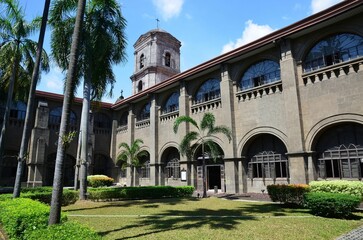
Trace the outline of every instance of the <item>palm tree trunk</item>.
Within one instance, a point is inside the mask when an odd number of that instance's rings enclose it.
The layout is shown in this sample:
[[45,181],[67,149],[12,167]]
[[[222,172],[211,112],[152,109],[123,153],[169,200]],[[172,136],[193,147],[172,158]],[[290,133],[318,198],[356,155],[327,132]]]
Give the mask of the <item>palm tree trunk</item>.
[[0,176],[2,172],[2,170],[3,158],[4,154],[5,136],[9,119],[11,105],[12,103],[13,91],[16,77],[18,68],[18,62],[19,48],[20,42],[17,42],[14,59],[11,78],[10,80],[8,92],[6,105],[5,108],[4,117],[1,131],[0,136]]
[[64,143],[64,139],[68,125],[69,121],[70,109],[71,98],[73,93],[74,87],[74,81],[76,77],[77,67],[77,63],[79,51],[83,20],[86,2],[86,0],[78,0],[77,13],[74,31],[73,32],[70,59],[67,75],[67,79],[65,93],[63,103],[62,116],[59,136],[58,140],[58,144],[54,177],[50,213],[48,224],[51,225],[60,223],[61,207],[61,203],[63,188],[64,157],[65,153],[66,146]]
[[80,130],[81,132],[82,143],[81,147],[80,166],[81,166],[80,173],[80,191],[79,195],[81,200],[86,200],[87,190],[87,178],[88,148],[89,126],[89,120],[90,98],[90,84],[89,75],[87,74],[84,79],[83,100],[81,120]]
[[77,155],[75,169],[74,186],[74,190],[78,190],[79,186],[78,184],[79,178],[80,162],[80,153],[82,144],[82,140],[81,131],[80,131],[78,139],[77,151]]
[[28,145],[29,137],[31,128],[30,123],[31,115],[34,103],[35,92],[39,74],[39,70],[41,59],[43,47],[44,38],[47,22],[50,3],[50,0],[46,0],[45,3],[43,13],[41,26],[38,43],[36,60],[33,71],[32,76],[30,90],[29,94],[25,120],[22,137],[19,155],[18,158],[18,162],[13,194],[13,198],[16,198],[20,196],[21,182],[21,178],[23,170],[24,162],[26,155],[26,149]]

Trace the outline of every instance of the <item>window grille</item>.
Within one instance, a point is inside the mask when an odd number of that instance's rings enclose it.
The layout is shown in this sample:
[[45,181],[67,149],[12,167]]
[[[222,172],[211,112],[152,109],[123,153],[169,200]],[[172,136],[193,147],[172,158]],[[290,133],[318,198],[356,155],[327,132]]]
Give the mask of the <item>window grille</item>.
[[196,104],[204,102],[218,98],[220,98],[220,81],[217,79],[210,79],[206,81],[200,86],[200,87],[197,92],[194,99],[194,103]]
[[144,166],[140,167],[140,178],[150,178],[150,160],[148,160],[142,165]]
[[178,179],[180,178],[180,168],[179,159],[177,158],[172,158],[167,164],[165,168],[166,176],[167,178]]
[[361,159],[363,159],[363,147],[358,145],[350,144],[347,148],[344,144],[327,150],[320,154],[318,161],[319,167],[319,177],[324,179],[329,178],[338,178],[340,179],[345,178],[358,179],[362,179],[362,163]]
[[179,92],[175,92],[170,95],[170,96],[167,100],[165,104],[162,109],[162,112],[163,114],[171,112],[178,111],[179,109]]
[[303,64],[304,72],[308,72],[316,70],[324,67],[333,65],[363,56],[363,37],[353,34],[345,33],[337,34],[326,38],[317,43],[309,52],[306,57]]
[[248,174],[250,179],[257,178],[288,178],[288,160],[281,154],[276,153],[271,151],[265,151],[253,156],[248,164]]

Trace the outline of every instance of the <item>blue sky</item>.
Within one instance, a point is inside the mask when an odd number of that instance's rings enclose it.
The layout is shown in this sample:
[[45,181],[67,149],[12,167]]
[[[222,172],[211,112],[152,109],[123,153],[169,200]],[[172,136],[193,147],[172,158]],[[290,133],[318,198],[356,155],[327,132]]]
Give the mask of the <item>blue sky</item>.
[[[114,66],[114,70],[117,82],[113,91],[113,97],[104,97],[104,101],[113,103],[120,95],[122,89],[125,97],[131,96],[131,83],[130,76],[132,75],[134,66],[133,45],[140,35],[157,27],[156,17],[160,20],[159,28],[166,30],[181,41],[181,72],[191,68],[221,54],[295,22],[343,0],[256,0],[252,1],[232,0],[221,1],[217,0],[119,0],[123,14],[127,22],[126,35],[128,43],[127,50],[127,63]],[[53,62],[50,73],[41,75],[41,80],[36,89],[40,90],[58,93],[62,93],[64,74]],[[42,14],[44,1],[36,0],[20,0],[20,4],[24,7],[26,14],[29,19]],[[48,25],[44,48],[51,54],[49,41],[51,30]],[[79,87],[77,96],[81,96],[82,91]]]

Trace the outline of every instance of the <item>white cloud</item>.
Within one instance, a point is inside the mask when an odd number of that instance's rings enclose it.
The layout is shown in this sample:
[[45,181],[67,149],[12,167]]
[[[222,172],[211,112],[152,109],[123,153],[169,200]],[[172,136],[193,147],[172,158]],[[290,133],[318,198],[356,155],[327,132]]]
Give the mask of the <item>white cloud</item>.
[[181,12],[184,1],[185,0],[153,0],[153,4],[154,4],[157,10],[161,15],[164,20],[166,21],[171,18],[179,16],[180,12]]
[[254,24],[252,20],[248,20],[245,24],[245,29],[244,29],[241,37],[234,42],[232,41],[223,46],[222,53],[225,53],[243,45],[244,45],[268,34],[274,31],[276,31],[268,25],[262,25]]
[[46,74],[42,76],[41,84],[42,82],[43,88],[46,88],[41,90],[52,92],[61,93],[62,93],[64,88],[64,79],[65,75],[60,68],[56,66],[52,66],[49,72],[49,73]]
[[344,0],[312,0],[311,2],[311,6],[312,12],[313,14],[323,10],[329,7],[342,1]]

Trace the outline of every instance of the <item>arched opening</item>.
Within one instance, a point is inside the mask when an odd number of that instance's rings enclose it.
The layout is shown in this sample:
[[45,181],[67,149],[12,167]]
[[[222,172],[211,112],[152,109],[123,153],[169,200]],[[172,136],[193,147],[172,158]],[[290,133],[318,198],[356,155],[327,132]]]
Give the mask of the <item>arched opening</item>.
[[165,114],[171,112],[178,111],[179,109],[179,96],[180,96],[179,92],[175,92],[171,94],[165,103],[162,108],[162,113]]
[[268,84],[274,82],[279,81],[281,77],[280,76],[280,68],[279,63],[276,62],[271,60],[263,60],[252,65],[245,71],[240,81],[239,82],[239,86],[240,90],[245,90],[256,87]]
[[[221,147],[217,144],[219,154],[216,159],[213,159],[209,153],[210,151],[206,145],[204,153],[205,167],[204,171],[206,175],[206,183],[207,191],[217,189],[220,191],[225,192],[225,184],[224,167],[224,163],[223,159],[224,157],[224,153]],[[199,146],[196,150],[195,154],[197,173],[197,188],[199,191],[203,190],[203,159],[202,146]]]
[[[75,169],[76,159],[72,156],[68,154],[66,154],[64,160],[64,168],[63,185],[66,186],[73,186],[74,184],[74,179]],[[53,185],[54,173],[55,169],[56,153],[49,154],[46,162],[46,166],[45,178],[43,182],[44,186],[51,186]]]
[[170,186],[177,185],[180,181],[181,174],[180,163],[180,155],[178,149],[174,147],[170,147],[166,149],[162,155],[161,162],[162,160],[162,185],[172,185]]
[[196,104],[204,102],[218,98],[220,98],[220,81],[217,79],[209,79],[202,84],[197,91],[194,97],[194,104]]
[[171,54],[168,52],[166,52],[165,55],[165,66],[170,67],[171,65]]
[[354,59],[363,55],[363,38],[359,35],[348,33],[342,33],[329,36],[321,40],[312,47],[304,59],[303,64],[304,72],[308,72],[316,70],[325,67],[348,61]]
[[138,83],[138,92],[142,91],[143,87],[143,83],[144,82],[140,81]]
[[267,185],[274,184],[285,184],[289,183],[289,164],[287,154],[287,149],[284,143],[277,137],[271,134],[264,133],[255,136],[248,141],[244,147],[242,154],[242,174],[243,192],[258,192],[265,191]]
[[105,175],[111,177],[112,175],[113,162],[112,162],[111,158],[102,154],[94,154],[93,163],[93,169],[92,174],[95,175]]
[[316,156],[315,161],[319,178],[324,179],[362,179],[363,161],[363,126],[356,123],[341,123],[343,124],[334,125],[325,129],[318,135],[314,149],[316,152]]
[[140,60],[139,61],[140,65],[139,66],[141,70],[144,66],[145,64],[145,58],[144,54],[141,54],[140,56]]

